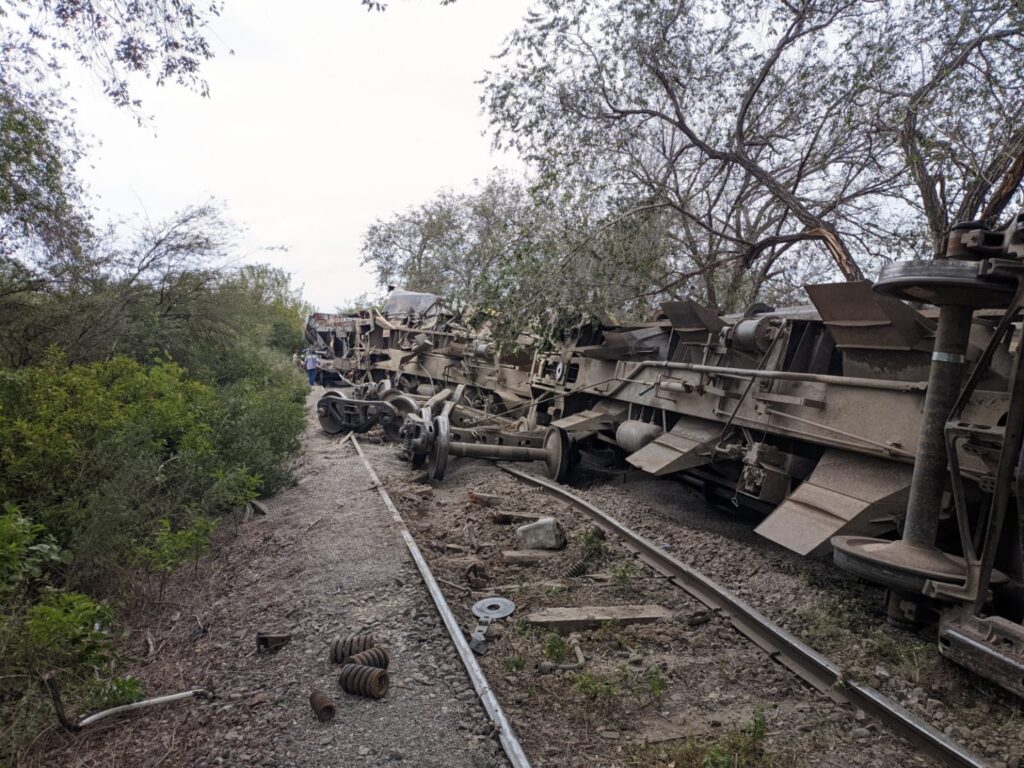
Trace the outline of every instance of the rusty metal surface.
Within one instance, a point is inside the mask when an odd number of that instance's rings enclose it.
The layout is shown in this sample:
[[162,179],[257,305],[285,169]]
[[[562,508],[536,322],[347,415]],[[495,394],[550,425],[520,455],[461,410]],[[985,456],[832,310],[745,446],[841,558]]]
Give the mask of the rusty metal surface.
[[334,718],[336,711],[334,703],[329,694],[321,690],[314,690],[310,696],[310,704],[317,718],[322,722],[330,721]]
[[381,698],[387,694],[390,686],[390,679],[388,673],[382,668],[355,663],[351,660],[342,667],[338,680],[339,684],[346,693],[377,699]]
[[376,667],[385,670],[389,669],[390,661],[390,656],[384,648],[375,646],[364,651],[352,655],[347,661],[347,663],[366,666]]
[[344,664],[354,655],[365,651],[376,646],[375,638],[371,633],[359,632],[336,638],[330,645],[330,660],[336,664]]

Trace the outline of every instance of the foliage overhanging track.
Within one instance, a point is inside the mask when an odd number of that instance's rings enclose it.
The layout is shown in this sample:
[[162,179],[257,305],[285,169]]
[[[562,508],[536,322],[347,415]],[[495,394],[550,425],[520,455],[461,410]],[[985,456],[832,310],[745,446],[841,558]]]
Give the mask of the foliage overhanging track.
[[565,502],[591,519],[606,532],[614,534],[642,561],[710,608],[728,617],[737,630],[761,648],[774,660],[786,666],[811,685],[834,700],[861,709],[910,742],[915,748],[952,768],[986,768],[988,764],[898,704],[871,687],[861,685],[847,678],[840,667],[771,621],[722,586],[668,554],[651,542],[591,504],[555,483],[499,464],[499,468],[521,481],[534,486]]
[[363,451],[354,433],[350,433],[348,437],[363,463],[370,478],[394,520],[400,528],[401,535],[450,636],[477,694],[487,713],[496,727],[501,745],[513,768],[530,768],[530,763],[507,717],[490,686],[488,681],[471,650],[460,627],[418,546],[393,502]]

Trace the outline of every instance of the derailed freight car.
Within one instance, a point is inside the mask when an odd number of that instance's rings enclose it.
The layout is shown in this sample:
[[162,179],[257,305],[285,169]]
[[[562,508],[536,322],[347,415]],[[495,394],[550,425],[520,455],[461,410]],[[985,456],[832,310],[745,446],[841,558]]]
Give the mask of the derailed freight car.
[[[889,588],[888,615],[897,624],[939,623],[940,652],[1024,697],[1024,484],[1020,446],[1024,429],[1024,356],[1020,345],[1024,265],[1024,213],[997,231],[970,224],[953,228],[944,258],[893,264],[876,281],[808,286],[809,306],[778,310],[757,306],[744,316],[718,316],[693,301],[666,302],[656,321],[628,327],[584,328],[572,342],[507,359],[496,356],[483,328],[462,322],[433,296],[430,312],[388,311],[374,315],[355,368],[364,385],[348,395],[330,393],[321,404],[321,421],[332,432],[382,423],[411,459],[441,479],[450,455],[546,461],[552,477],[563,477],[577,450],[613,445],[632,466],[658,476],[685,472],[717,490],[767,511],[756,532],[804,556],[833,556],[838,566]],[[390,309],[401,310],[411,294],[403,294]]]

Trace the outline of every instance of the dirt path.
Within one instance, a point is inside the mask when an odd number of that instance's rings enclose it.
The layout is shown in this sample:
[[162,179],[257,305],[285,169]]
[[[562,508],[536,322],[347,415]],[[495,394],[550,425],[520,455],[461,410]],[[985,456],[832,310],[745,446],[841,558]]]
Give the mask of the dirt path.
[[[505,763],[486,718],[393,523],[352,448],[322,434],[311,413],[295,487],[266,502],[270,514],[239,525],[236,536],[224,530],[222,542],[199,567],[200,579],[183,572],[167,591],[180,604],[149,628],[158,651],[148,657],[144,631],[134,649],[141,659],[134,672],[152,696],[201,685],[216,692],[212,701],[176,704],[121,719],[76,736],[60,736],[37,764],[77,766],[262,766],[309,768],[372,765],[496,768]],[[391,654],[392,690],[379,702],[347,695],[336,684],[338,668],[327,660],[329,639],[358,629],[370,629]],[[307,700],[315,687],[334,695],[338,712],[332,723],[317,722]],[[255,654],[255,635],[259,630],[291,633],[292,641],[275,655]],[[391,447],[366,445],[371,458]]]

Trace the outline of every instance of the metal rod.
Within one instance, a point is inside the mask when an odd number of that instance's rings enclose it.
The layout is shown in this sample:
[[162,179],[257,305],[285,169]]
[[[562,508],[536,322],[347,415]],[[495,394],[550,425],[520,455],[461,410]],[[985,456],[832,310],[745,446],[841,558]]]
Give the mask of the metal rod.
[[706,373],[728,378],[778,380],[830,384],[891,391],[924,392],[929,386],[928,382],[908,382],[884,379],[875,379],[860,377],[851,377],[823,374],[736,368],[692,363],[680,363],[653,361],[643,361],[629,375],[629,379],[643,367],[655,367],[676,370]]
[[419,548],[386,490],[365,455],[353,433],[351,441],[393,519],[400,528],[401,535],[420,573],[424,583],[443,621],[478,696],[497,729],[500,742],[513,768],[530,768],[530,763],[511,725],[470,648],[458,623]]
[[[766,407],[765,412],[770,415],[787,418],[807,425],[825,430],[881,449],[887,452],[913,458],[914,454],[906,450],[835,428],[828,425],[774,409]],[[716,413],[725,413],[720,410]]]
[[941,308],[937,329],[912,478],[902,539],[909,546],[931,549],[935,545],[938,529],[942,498],[947,478],[947,457],[944,433],[946,422],[958,398],[962,381],[973,312],[969,306],[948,305]]
[[108,717],[125,712],[132,711],[199,696],[206,696],[210,694],[204,689],[194,689],[187,691],[158,697],[111,708],[94,714],[83,719],[78,725],[83,728]]
[[499,445],[483,443],[472,443],[461,441],[454,441],[449,444],[449,452],[452,456],[498,460],[525,461],[547,460],[549,453],[546,448],[541,448],[522,446]]
[[578,496],[551,482],[498,464],[504,472],[562,499],[593,520],[606,531],[614,534],[644,562],[710,608],[718,610],[730,619],[736,629],[778,661],[830,698],[863,710],[878,719],[894,732],[907,739],[918,749],[952,768],[985,768],[988,764],[880,692],[849,679],[843,669],[771,621],[731,592],[662,550],[656,545]]

